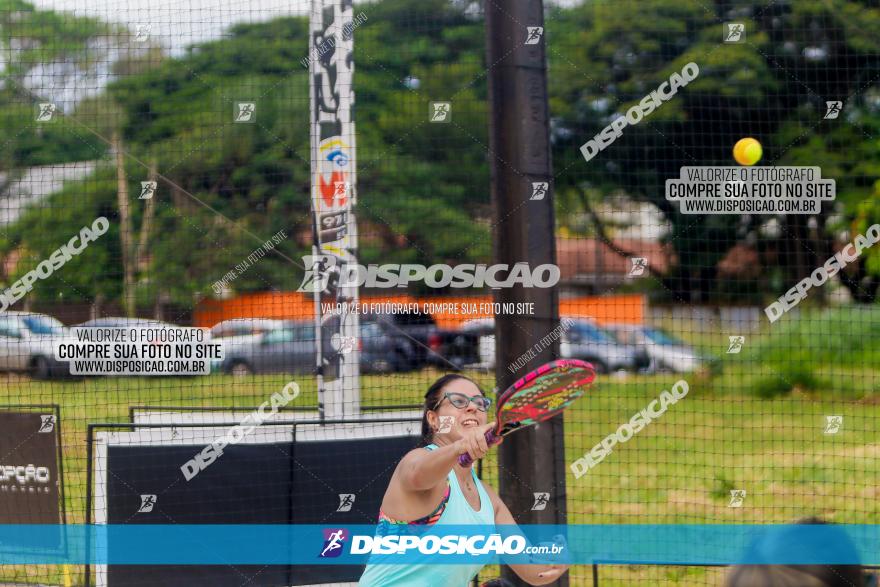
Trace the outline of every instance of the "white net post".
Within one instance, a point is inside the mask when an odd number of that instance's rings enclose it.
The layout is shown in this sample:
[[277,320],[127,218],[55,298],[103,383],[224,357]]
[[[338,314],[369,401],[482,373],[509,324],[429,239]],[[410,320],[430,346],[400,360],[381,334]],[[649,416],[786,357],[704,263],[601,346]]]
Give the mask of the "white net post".
[[[353,211],[356,200],[356,157],[355,127],[352,115],[354,99],[353,82],[353,31],[359,23],[353,22],[352,0],[313,0],[310,23],[310,66],[312,205],[316,230],[315,253],[329,257],[339,272],[340,279],[335,290],[335,301],[341,317],[331,328],[316,328],[319,362],[322,350],[328,347],[321,340],[329,336],[331,347],[342,352],[336,378],[326,378],[319,373],[319,406],[324,417],[329,419],[357,416],[360,412],[359,325],[358,315],[352,310],[358,305],[358,290],[356,285],[346,285],[347,268],[357,264],[357,238],[356,221]],[[321,324],[320,292],[316,292],[316,327]]]

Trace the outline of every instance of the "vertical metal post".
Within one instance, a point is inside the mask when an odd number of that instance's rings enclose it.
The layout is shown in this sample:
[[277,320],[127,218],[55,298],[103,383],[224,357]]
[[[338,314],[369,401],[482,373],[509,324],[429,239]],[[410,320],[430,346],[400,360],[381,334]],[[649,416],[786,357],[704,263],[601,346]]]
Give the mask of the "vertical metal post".
[[[489,68],[491,194],[494,218],[494,262],[510,265],[526,262],[532,269],[542,264],[556,264],[552,177],[542,0],[507,0],[503,2],[486,2],[487,61]],[[508,437],[500,448],[499,463],[500,495],[520,524],[566,524],[565,470],[562,419],[557,419]],[[495,290],[495,302],[529,302],[534,304],[534,315],[496,315],[496,341],[505,341],[496,348],[496,380],[502,390],[533,367],[558,357],[558,342],[543,349],[535,344],[559,324],[557,288],[515,288]],[[530,347],[536,351],[536,358],[519,370],[507,368]],[[548,492],[551,500],[544,510],[531,511],[535,492]],[[503,567],[502,576],[518,585],[526,585],[507,567]],[[553,585],[568,586],[566,575]],[[544,194],[538,199],[530,198],[543,188]]]
[[[313,218],[313,257],[316,263],[319,258],[329,266],[335,266],[340,278],[335,288],[329,288],[340,311],[338,320],[324,323],[321,308],[321,293],[328,289],[328,283],[313,284],[311,291],[314,296],[319,415],[330,419],[360,415],[360,386],[359,353],[356,342],[359,336],[359,318],[355,310],[359,297],[357,286],[347,279],[348,268],[357,264],[357,231],[354,210],[357,196],[356,179],[356,141],[353,114],[354,99],[353,80],[353,33],[358,23],[353,22],[353,0],[312,0],[310,18],[309,64],[311,129],[311,199]],[[332,346],[335,350],[333,376],[328,378],[325,351]],[[314,270],[313,278],[320,278]]]
[[[85,516],[85,523],[87,526],[92,524],[92,516],[93,500],[92,496],[93,486],[93,451],[94,431],[93,424],[88,424],[87,431],[87,442],[86,447],[87,451],[86,489]],[[92,555],[91,549],[92,539],[92,534],[86,542],[86,563],[84,566],[84,583],[85,587],[91,587],[91,563],[89,562]]]

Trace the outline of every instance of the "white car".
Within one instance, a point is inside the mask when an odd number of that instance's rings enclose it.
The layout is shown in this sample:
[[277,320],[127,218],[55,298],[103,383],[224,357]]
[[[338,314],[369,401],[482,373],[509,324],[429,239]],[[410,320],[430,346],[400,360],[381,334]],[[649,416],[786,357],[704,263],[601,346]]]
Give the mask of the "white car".
[[[75,326],[75,328],[129,328],[139,330],[161,329],[166,330],[182,330],[184,327],[158,320],[152,319],[121,317],[103,317],[84,322]],[[207,338],[211,338],[209,333]]]
[[155,328],[178,329],[182,327],[166,322],[154,319],[123,317],[102,317],[84,322],[74,326],[77,328],[129,328],[144,329]]
[[65,339],[72,342],[73,340],[67,328],[56,318],[44,314],[16,311],[10,311],[0,314],[0,371],[25,372],[38,379],[47,379],[53,376],[69,375],[69,363],[55,360],[53,346],[56,341]]
[[[141,331],[150,330],[162,330],[167,331],[178,330],[182,330],[187,327],[180,326],[175,324],[154,319],[150,319],[129,317],[103,317],[84,322],[75,326],[75,328],[127,328]],[[205,340],[211,340],[211,335],[208,331]]]
[[606,330],[612,333],[619,342],[638,346],[646,350],[650,360],[649,372],[665,371],[678,373],[691,372],[701,369],[707,362],[707,358],[703,357],[692,347],[685,342],[660,329],[642,325],[616,324],[607,326]]

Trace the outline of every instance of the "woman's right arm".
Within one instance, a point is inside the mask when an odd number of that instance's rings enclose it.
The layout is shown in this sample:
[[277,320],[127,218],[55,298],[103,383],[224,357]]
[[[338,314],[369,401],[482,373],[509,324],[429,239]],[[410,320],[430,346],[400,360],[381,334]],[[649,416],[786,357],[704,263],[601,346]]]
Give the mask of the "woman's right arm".
[[432,451],[420,450],[411,451],[402,460],[398,469],[399,478],[406,491],[423,491],[431,489],[444,482],[450,472],[457,462],[460,455],[469,453],[474,461],[485,456],[489,449],[488,444],[485,439],[485,433],[493,428],[495,424],[491,423],[479,427],[469,428],[463,431],[463,437],[454,443],[440,447]]

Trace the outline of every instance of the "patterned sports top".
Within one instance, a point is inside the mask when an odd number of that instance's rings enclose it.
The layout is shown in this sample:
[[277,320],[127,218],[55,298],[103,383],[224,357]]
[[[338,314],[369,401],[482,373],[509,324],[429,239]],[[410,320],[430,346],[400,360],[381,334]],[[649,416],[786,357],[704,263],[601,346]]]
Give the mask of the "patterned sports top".
[[426,516],[413,521],[398,520],[390,517],[380,509],[379,514],[378,522],[380,526],[385,524],[402,525],[433,525],[439,520],[445,510],[450,497],[451,487],[447,478],[446,491],[440,503],[434,511]]
[[[359,587],[466,587],[483,566],[483,563],[461,564],[436,564],[436,555],[423,555],[421,559],[415,557],[410,564],[388,564],[384,555],[371,555],[359,583]],[[416,533],[419,526],[433,525],[440,532],[444,525],[472,525],[485,527],[487,535],[493,533],[495,528],[494,508],[489,495],[476,475],[473,467],[470,472],[480,498],[480,506],[477,511],[469,504],[461,489],[455,470],[451,470],[447,476],[447,490],[439,506],[430,514],[418,520],[408,522],[393,519],[381,512],[376,531],[377,536],[396,535],[405,535],[411,530]],[[424,447],[428,450],[434,450],[438,447],[432,444]]]

